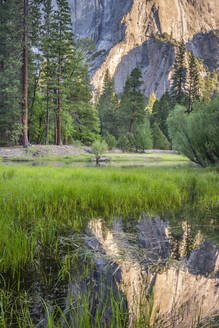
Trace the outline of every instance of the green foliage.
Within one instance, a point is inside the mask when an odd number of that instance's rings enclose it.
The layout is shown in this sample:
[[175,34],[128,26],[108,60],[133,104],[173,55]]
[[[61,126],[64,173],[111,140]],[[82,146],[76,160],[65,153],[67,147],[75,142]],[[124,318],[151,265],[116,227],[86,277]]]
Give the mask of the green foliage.
[[141,92],[139,88],[143,84],[141,72],[136,67],[127,78],[123,93],[122,92],[119,111],[120,113],[120,125],[126,133],[128,132],[132,134],[134,128],[134,124],[139,122],[145,118],[145,97]]
[[161,34],[160,33],[158,34],[154,33],[156,34],[153,34],[153,37],[154,39],[159,41],[163,43],[171,43],[172,45],[177,46],[178,44],[178,42],[173,38],[172,31],[170,36],[167,32],[165,32]]
[[[29,139],[31,143],[56,143],[58,132],[59,120],[62,128],[61,136],[65,144],[73,140],[79,140],[86,144],[91,144],[99,135],[99,123],[98,114],[91,102],[92,93],[85,54],[88,42],[75,42],[72,30],[72,25],[69,5],[66,0],[58,0],[55,10],[52,5],[52,1],[37,0],[28,2],[28,15],[27,19],[28,29],[28,67],[29,71],[28,82]],[[23,2],[16,0],[0,1],[0,20],[1,26],[0,37],[1,41],[0,46],[0,145],[21,143],[22,128],[22,113],[21,109],[22,97],[21,79],[23,36]]]
[[207,73],[205,77],[200,78],[201,99],[202,100],[206,103],[209,103],[213,98],[213,97],[218,95],[219,93],[219,76],[218,72],[214,71],[212,73],[208,72]]
[[153,127],[153,147],[154,149],[169,150],[170,148],[170,144],[166,137],[163,133],[159,127],[158,123],[155,123]]
[[152,147],[152,136],[149,121],[145,119],[145,121],[141,124],[137,124],[135,125],[133,133],[128,133],[119,137],[117,145],[123,152],[127,151],[131,152],[132,151],[139,151],[143,152],[146,149],[151,149]]
[[123,152],[127,152],[129,149],[129,141],[126,135],[121,135],[118,140],[117,145]]
[[185,104],[185,100],[186,84],[187,70],[185,62],[185,58],[186,54],[185,45],[183,41],[181,41],[177,49],[175,62],[174,64],[174,68],[173,75],[171,81],[171,86],[170,93],[174,101],[180,104]]
[[111,136],[108,132],[105,137],[104,138],[104,139],[108,146],[108,149],[111,150],[115,147],[116,147],[117,141],[116,143],[116,139],[112,134]]
[[[17,0],[0,1],[0,79],[0,145],[17,144],[19,140],[19,135],[17,135],[18,130],[17,127],[20,122],[20,111],[19,104],[21,100],[21,95],[19,92],[21,87],[20,78],[21,62],[17,59],[20,58],[22,47],[22,32],[20,24],[20,19],[19,15],[21,14],[22,6]],[[13,131],[16,130],[16,133]]]
[[97,107],[99,114],[101,135],[103,136],[107,134],[108,133],[116,137],[118,136],[118,101],[114,88],[114,82],[112,78],[111,78],[108,70],[107,69],[104,80],[103,90],[97,102]]
[[[99,123],[97,111],[91,103],[92,93],[88,73],[88,69],[84,57],[84,50],[79,45],[75,43],[72,32],[72,26],[69,7],[66,1],[58,1],[59,11],[55,11],[54,16],[52,16],[52,26],[53,30],[52,37],[52,42],[56,44],[53,51],[55,51],[52,60],[56,68],[55,72],[60,70],[61,74],[57,73],[56,81],[61,76],[61,82],[60,86],[55,85],[61,98],[62,109],[60,110],[66,112],[65,117],[68,117],[68,120],[63,121],[62,125],[68,124],[68,128],[63,126],[62,136],[67,144],[68,140],[78,140],[83,143],[89,145],[95,140],[96,140],[99,132]],[[68,136],[66,135],[66,131],[68,131]],[[61,24],[62,28],[60,31],[60,25]],[[56,112],[56,116],[60,116]]]
[[20,137],[22,133],[22,124],[20,123],[15,122],[13,125],[13,129],[11,130],[10,141],[12,145],[18,145],[20,140]]
[[[0,107],[0,139],[3,144],[13,144],[16,142],[20,141],[22,132],[19,137],[13,133],[14,128],[17,131],[16,127],[22,123],[22,116],[21,105],[23,101],[23,91],[21,85],[23,70],[23,48],[27,49],[29,73],[28,75],[29,83],[29,99],[28,104],[31,109],[34,101],[35,87],[37,76],[36,70],[37,63],[40,59],[40,55],[33,51],[33,47],[37,48],[39,45],[41,20],[40,5],[41,0],[25,2],[16,0],[0,1],[0,23],[1,27],[0,38]],[[27,39],[25,45],[23,36],[25,28],[24,25],[27,26],[28,33],[26,33]],[[24,4],[28,7],[26,18],[26,24],[24,24]],[[38,66],[38,72],[40,70]]]
[[171,98],[168,92],[164,93],[160,100],[161,101],[155,101],[153,106],[152,113],[151,118],[150,116],[151,125],[153,126],[154,123],[157,123],[159,126],[162,132],[166,137],[168,139],[169,139],[167,123],[167,118],[172,109],[172,103]]
[[73,120],[72,117],[69,112],[65,111],[63,111],[62,114],[62,134],[64,142],[64,144],[68,144],[70,140],[72,143],[72,139],[75,131],[75,128],[73,124]]
[[89,145],[93,143],[99,136],[99,120],[97,111],[95,107],[89,102],[78,101],[76,104],[76,102],[71,105],[69,114],[72,118],[73,123],[72,124],[73,128],[74,128],[73,132],[72,137],[75,140],[79,140],[82,144]]
[[188,74],[188,99],[189,97],[188,111],[191,112],[193,103],[199,99],[200,97],[200,83],[199,78],[198,61],[192,53],[189,54]]
[[152,135],[149,122],[148,120],[144,120],[146,121],[142,124],[136,125],[138,126],[134,129],[134,133],[135,145],[136,151],[142,151],[142,152],[146,149],[152,149],[153,142],[152,141]]
[[219,109],[219,97],[208,104],[202,103],[196,103],[193,110],[189,115],[185,113],[186,109],[181,106],[177,106],[168,118],[168,125],[173,144],[174,149],[179,150],[191,160],[196,163],[204,167],[216,163],[219,159]]
[[[53,56],[52,37],[53,39],[52,30],[53,32],[52,25],[53,15],[52,0],[44,1],[42,6],[43,14],[43,19],[42,36],[41,41],[40,48],[43,54],[44,60],[41,67],[40,82],[40,89],[44,96],[45,116],[45,143],[48,144],[52,139],[50,127],[52,120],[52,122],[56,121],[55,110],[56,110],[55,91],[54,83],[55,77],[55,66],[53,60]],[[54,140],[56,136],[54,136],[53,139]],[[53,132],[55,129],[53,127]]]
[[195,58],[194,53],[187,53],[185,49],[184,41],[181,41],[177,48],[176,57],[175,61],[173,74],[171,80],[171,85],[170,92],[172,99],[173,104],[179,103],[178,104],[186,106],[188,113],[192,111],[194,102],[198,100],[202,99],[206,102],[210,102],[212,98],[218,94],[219,89],[218,76],[218,72],[214,71],[212,73],[208,72],[207,68],[203,66],[203,62],[199,59]]
[[57,0],[57,10],[54,11],[52,17],[52,22],[51,24],[53,41],[51,47],[52,45],[52,59],[55,65],[61,64],[62,72],[66,73],[67,64],[71,59],[73,55],[72,47],[74,43],[74,37],[72,31],[71,15],[69,6],[66,0]]
[[96,159],[97,164],[103,154],[107,151],[108,147],[108,146],[104,140],[102,141],[98,140],[93,143],[91,148],[96,158]]
[[38,144],[44,143],[45,137],[45,125],[44,127],[45,119],[45,115],[44,100],[42,95],[38,92],[37,91],[34,97],[34,102],[30,112],[29,119],[29,133],[31,137],[30,138],[31,143]]
[[133,133],[127,133],[127,136],[126,134],[128,141],[128,149],[131,153],[131,151],[135,151],[136,149],[135,138]]
[[[43,97],[43,112],[45,125],[42,126],[41,137],[45,143],[56,143],[57,137],[57,121],[61,120],[62,131],[61,134],[62,139],[65,144],[72,143],[75,139],[85,144],[90,145],[97,137],[99,133],[99,124],[98,113],[91,103],[92,93],[88,73],[87,65],[84,59],[84,51],[83,44],[76,43],[73,36],[71,26],[70,10],[67,1],[58,1],[58,8],[54,11],[51,1],[45,1],[43,4],[44,18],[43,39],[42,37],[41,48],[44,59],[39,80],[39,90]],[[33,122],[38,122],[39,120],[33,117]],[[60,104],[57,108],[57,104],[58,98]],[[30,137],[33,138],[33,132]],[[58,79],[61,82],[57,83]]]
[[154,104],[157,100],[156,96],[153,92],[149,98],[149,99],[148,103],[146,107],[146,111],[150,114],[152,114]]

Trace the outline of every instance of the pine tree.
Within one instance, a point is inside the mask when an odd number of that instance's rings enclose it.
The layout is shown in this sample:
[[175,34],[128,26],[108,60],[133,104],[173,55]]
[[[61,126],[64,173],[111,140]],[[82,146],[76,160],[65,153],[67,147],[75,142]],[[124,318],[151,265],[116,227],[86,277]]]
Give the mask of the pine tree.
[[129,150],[129,141],[126,135],[121,135],[118,140],[117,145],[123,152],[125,152]]
[[151,119],[151,123],[152,127],[156,122],[158,124],[162,132],[163,132],[167,139],[169,139],[167,123],[167,118],[169,114],[172,109],[172,105],[170,96],[168,92],[164,93],[160,100],[161,101],[155,101],[152,111]]
[[152,137],[151,129],[150,128],[150,124],[148,119],[144,119],[143,123],[137,125],[134,130],[135,145],[136,151],[142,151],[142,152],[146,149],[151,149],[153,144]]
[[23,59],[22,76],[23,96],[22,106],[22,110],[23,114],[22,113],[23,119],[23,144],[26,148],[28,145],[28,17],[29,1],[27,0],[23,0]]
[[201,99],[207,103],[209,103],[215,95],[216,97],[219,93],[219,75],[217,71],[213,71],[212,73],[208,72],[207,72],[205,77],[201,79]]
[[197,60],[192,53],[189,54],[188,73],[188,102],[189,100],[188,107],[188,112],[189,114],[192,110],[192,104],[195,102],[193,101],[199,100],[200,96],[200,92],[199,73]]
[[[9,0],[0,2],[0,21],[1,25],[0,36],[0,140],[2,145],[11,142],[21,142],[28,147],[29,140],[38,143],[49,142],[54,135],[56,143],[60,144],[62,137],[65,142],[74,139],[78,139],[85,143],[91,143],[97,138],[99,121],[96,109],[91,103],[92,93],[86,63],[83,56],[83,52],[74,42],[70,12],[67,1],[57,0],[58,9],[54,11],[50,0]],[[64,124],[62,133],[61,129],[62,125],[62,119]]]
[[158,124],[156,122],[153,127],[153,148],[155,149],[159,149],[166,150],[170,149],[170,145],[166,137],[162,132]]
[[181,41],[177,50],[175,63],[174,66],[174,70],[173,75],[171,80],[171,84],[170,93],[174,101],[180,104],[183,104],[185,100],[186,85],[187,71],[185,61],[185,56],[186,52],[184,43],[185,42]]
[[107,70],[105,75],[104,80],[103,90],[98,100],[97,107],[99,113],[100,121],[100,125],[101,135],[104,136],[108,133],[116,137],[118,136],[118,101],[114,88],[114,82],[110,75],[108,70]]
[[123,93],[121,98],[120,109],[120,120],[124,122],[127,122],[128,126],[128,131],[129,133],[133,133],[134,123],[140,121],[145,118],[145,98],[143,94],[141,92],[139,88],[143,84],[141,72],[140,73],[139,69],[135,68],[127,78]]
[[[41,45],[42,35],[42,25],[41,4],[41,0],[35,0],[34,2],[32,1],[29,2],[28,18],[28,36],[29,42],[27,43],[28,49],[27,48],[28,60],[28,136],[29,142],[33,142],[31,135],[32,126],[36,124],[33,121],[34,117],[38,117],[38,113],[34,112],[39,110],[35,104],[42,103],[41,97],[42,98],[41,94],[38,94],[39,82],[42,68],[43,56],[39,50]],[[40,120],[40,124],[43,125],[42,117],[43,116],[39,115]],[[44,133],[39,139],[42,143]],[[42,110],[41,105],[39,111],[40,113]]]
[[213,70],[212,72],[213,88],[213,97],[216,98],[219,94],[219,74],[218,70]]
[[78,140],[85,144],[89,145],[95,141],[99,132],[99,121],[97,109],[95,107],[92,103],[92,89],[88,72],[88,68],[86,63],[84,59],[84,54],[83,47],[81,50],[77,44],[74,49],[74,54],[71,59],[68,63],[67,70],[67,74],[65,74],[65,78],[63,81],[63,95],[65,95],[64,108],[70,115],[72,117],[73,131],[72,137],[74,140]]
[[61,119],[63,102],[64,98],[63,89],[63,82],[64,78],[67,73],[67,68],[68,64],[72,61],[74,40],[72,30],[72,26],[70,13],[70,9],[66,0],[57,0],[57,4],[58,8],[55,12],[53,16],[52,28],[53,44],[52,42],[53,52],[53,57],[56,68],[57,86],[56,84],[57,96],[57,145],[61,145],[62,142],[61,137]]
[[111,136],[108,132],[105,137],[104,138],[104,139],[108,146],[108,149],[111,150],[115,147],[116,147],[117,141],[116,143],[116,139],[112,134]]
[[[0,49],[2,65],[2,81],[1,92],[3,92],[5,100],[9,99],[2,104],[2,110],[4,114],[1,119],[5,127],[5,134],[8,142],[12,141],[17,143],[22,135],[22,144],[27,147],[28,143],[28,105],[33,102],[35,91],[31,97],[31,89],[29,88],[33,75],[29,69],[31,62],[30,57],[33,57],[32,47],[36,46],[36,42],[37,38],[36,33],[39,24],[37,22],[40,18],[40,9],[39,11],[40,0],[36,0],[33,2],[29,2],[29,0],[11,0],[0,3],[1,35]],[[11,92],[12,94],[8,97]]]
[[48,144],[49,142],[50,113],[51,110],[54,106],[54,91],[53,80],[55,76],[54,67],[52,60],[53,59],[52,36],[52,25],[51,27],[53,11],[52,4],[52,0],[44,0],[43,6],[44,18],[44,26],[41,47],[42,53],[43,51],[44,60],[41,77],[41,83],[45,97],[46,105],[45,129],[45,143]]
[[9,0],[0,2],[0,78],[0,145],[6,145],[12,143],[19,143],[22,128],[20,107],[19,107],[21,100],[21,92],[20,94],[21,86],[20,74],[21,66],[21,61],[19,60],[22,49],[22,33],[19,15],[15,15],[15,12],[22,14],[21,9],[22,9],[20,1],[14,0]]

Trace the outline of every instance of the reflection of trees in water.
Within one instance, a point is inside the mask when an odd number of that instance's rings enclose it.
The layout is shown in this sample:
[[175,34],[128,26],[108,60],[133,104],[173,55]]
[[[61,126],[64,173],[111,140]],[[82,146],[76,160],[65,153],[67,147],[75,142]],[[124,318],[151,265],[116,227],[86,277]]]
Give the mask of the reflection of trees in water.
[[198,230],[197,233],[187,221],[183,221],[176,231],[174,231],[174,227],[168,229],[168,236],[171,248],[171,257],[177,260],[179,260],[183,258],[184,257],[189,257],[192,251],[198,248],[198,247],[204,240],[204,238],[200,230]]

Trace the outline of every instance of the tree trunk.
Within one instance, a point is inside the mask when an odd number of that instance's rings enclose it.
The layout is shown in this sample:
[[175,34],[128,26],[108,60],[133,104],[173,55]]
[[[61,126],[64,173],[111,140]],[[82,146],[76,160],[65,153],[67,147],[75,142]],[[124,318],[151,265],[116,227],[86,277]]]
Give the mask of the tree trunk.
[[129,133],[133,133],[134,120],[132,118],[130,122]]
[[58,72],[58,102],[57,119],[57,145],[61,145],[61,76],[62,72],[61,67],[61,55],[59,50],[59,55]]
[[54,102],[53,100],[54,106],[54,122],[53,126],[54,134],[53,136],[54,144],[55,146],[57,142],[57,109],[56,111],[57,103],[57,89],[55,89],[53,90],[54,94]]
[[192,90],[191,92],[192,88],[191,82],[190,80],[189,89],[189,97],[188,110],[187,108],[188,114],[191,113],[192,109]]
[[49,141],[49,93],[48,84],[48,80],[47,83],[47,94],[46,109],[46,145],[48,145]]
[[65,135],[64,142],[65,145],[68,145],[68,137],[69,136]]
[[28,0],[24,0],[24,8],[23,12],[24,16],[23,25],[24,30],[23,37],[23,43],[24,41],[23,50],[23,102],[22,106],[23,118],[23,146],[26,147],[28,146],[28,48],[27,44],[28,38],[27,21],[28,13]]
[[[40,116],[39,121],[39,130],[40,132],[43,124],[43,118],[44,117]],[[43,134],[39,133],[37,139],[37,144],[40,144],[42,140],[42,135]]]
[[57,122],[56,111],[54,111],[54,144],[56,144],[57,140]]

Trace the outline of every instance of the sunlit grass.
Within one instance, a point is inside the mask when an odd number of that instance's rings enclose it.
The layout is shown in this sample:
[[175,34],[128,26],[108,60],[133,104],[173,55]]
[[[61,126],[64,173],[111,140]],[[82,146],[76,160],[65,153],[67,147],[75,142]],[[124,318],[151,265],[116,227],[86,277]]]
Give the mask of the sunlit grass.
[[[90,219],[100,217],[110,222],[116,217],[120,216],[131,220],[140,218],[144,211],[148,214],[165,216],[171,213],[177,222],[178,214],[188,209],[198,217],[214,218],[219,212],[219,174],[213,169],[160,167],[116,169],[115,168],[27,167],[22,166],[13,168],[1,165],[0,170],[0,296],[1,307],[0,327],[10,327],[10,322],[15,320],[16,313],[20,312],[16,319],[20,327],[33,327],[28,308],[28,296],[22,296],[23,291],[21,286],[24,281],[23,275],[38,271],[39,276],[43,277],[48,288],[54,283],[48,272],[42,273],[42,257],[52,258],[58,269],[57,279],[69,279],[71,272],[68,259],[71,253],[69,247],[65,256],[60,243],[62,236],[71,236],[75,233],[83,231]],[[78,316],[78,320],[88,320],[91,328],[90,314],[85,311],[82,316],[75,312]],[[48,325],[54,323],[53,312],[48,315]],[[115,311],[119,309],[117,302],[113,303]],[[119,319],[119,314],[115,312],[115,318]],[[97,315],[96,320],[101,316]],[[60,308],[60,317],[62,313]]]
[[171,153],[153,152],[151,153],[108,153],[107,156],[112,159],[110,160],[116,161],[120,161],[124,160],[125,161],[129,160],[134,161],[134,160],[138,161],[138,160],[142,161],[153,160],[161,161],[176,162],[182,161],[185,162],[189,162],[189,159],[183,155]]
[[0,266],[1,271],[16,270],[35,260],[37,245],[40,241],[41,247],[48,246],[53,250],[58,237],[63,234],[81,231],[86,225],[89,219],[101,216],[108,220],[116,216],[129,217],[139,217],[144,212],[153,215],[164,215],[168,212],[175,213],[186,206],[195,209],[203,215],[216,212],[219,208],[219,175],[211,170],[194,169],[152,168],[126,169],[75,168],[25,167],[10,168],[1,166],[0,171],[0,255],[1,259]]
[[[109,159],[113,166],[113,163],[117,164],[120,162],[129,165],[133,165],[138,162],[145,163],[143,162],[155,163],[159,165],[162,163],[164,165],[168,164],[169,165],[187,164],[190,163],[189,159],[182,155],[171,153],[128,153],[120,153],[107,152],[103,156]],[[31,161],[40,162],[62,162],[68,164],[72,163],[85,162],[89,162],[95,160],[95,155],[88,153],[83,153],[85,154],[73,155],[57,156],[47,155],[32,157],[31,154],[23,156],[17,157],[10,157],[9,161],[20,162],[33,162]]]

